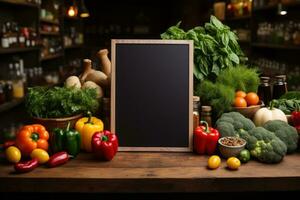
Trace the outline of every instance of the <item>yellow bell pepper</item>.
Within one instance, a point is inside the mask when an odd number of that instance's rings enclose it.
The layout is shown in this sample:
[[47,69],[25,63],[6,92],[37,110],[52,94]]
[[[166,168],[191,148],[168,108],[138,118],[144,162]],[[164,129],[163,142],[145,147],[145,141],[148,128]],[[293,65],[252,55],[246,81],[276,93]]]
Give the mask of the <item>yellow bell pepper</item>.
[[104,126],[102,121],[100,119],[91,116],[91,113],[88,113],[88,117],[84,117],[78,120],[75,125],[75,129],[80,133],[81,137],[81,149],[84,150],[88,152],[92,152],[92,144],[91,146],[92,137],[94,133],[99,131],[103,131]]

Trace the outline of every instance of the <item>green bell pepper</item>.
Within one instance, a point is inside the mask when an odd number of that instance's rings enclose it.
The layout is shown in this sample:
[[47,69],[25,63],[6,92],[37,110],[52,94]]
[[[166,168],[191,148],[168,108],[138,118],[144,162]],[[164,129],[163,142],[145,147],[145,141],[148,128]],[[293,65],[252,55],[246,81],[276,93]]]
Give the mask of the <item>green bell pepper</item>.
[[52,153],[58,153],[56,152],[66,151],[68,154],[74,156],[75,158],[80,151],[80,147],[81,141],[80,134],[78,131],[68,128],[70,127],[70,123],[69,123],[66,129],[62,129],[58,128],[53,129],[53,133],[52,131],[50,142],[51,140],[51,147]]

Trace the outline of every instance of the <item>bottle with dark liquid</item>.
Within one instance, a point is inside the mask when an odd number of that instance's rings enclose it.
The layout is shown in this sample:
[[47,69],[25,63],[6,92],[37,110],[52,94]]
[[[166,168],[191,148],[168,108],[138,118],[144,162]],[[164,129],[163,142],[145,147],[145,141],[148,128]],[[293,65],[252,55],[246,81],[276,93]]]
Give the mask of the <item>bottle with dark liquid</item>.
[[272,94],[270,82],[270,77],[260,77],[260,85],[258,87],[258,95],[260,100],[263,101],[263,102],[267,107],[269,103],[272,99]]
[[277,75],[279,76],[275,76],[275,82],[273,86],[273,99],[278,99],[289,90],[287,90],[286,75]]

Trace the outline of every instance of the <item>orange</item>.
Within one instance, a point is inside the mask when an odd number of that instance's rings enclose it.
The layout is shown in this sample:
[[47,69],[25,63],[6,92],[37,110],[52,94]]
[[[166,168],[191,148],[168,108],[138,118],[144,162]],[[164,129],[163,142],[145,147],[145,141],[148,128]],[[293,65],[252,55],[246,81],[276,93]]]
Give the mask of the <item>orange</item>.
[[245,98],[246,97],[246,93],[243,91],[238,91],[235,93],[235,97],[240,97]]
[[248,105],[249,106],[253,105],[257,105],[259,102],[259,98],[257,94],[253,92],[248,92],[245,98],[245,99]]
[[241,97],[235,97],[233,105],[236,107],[247,107],[247,103],[245,99]]

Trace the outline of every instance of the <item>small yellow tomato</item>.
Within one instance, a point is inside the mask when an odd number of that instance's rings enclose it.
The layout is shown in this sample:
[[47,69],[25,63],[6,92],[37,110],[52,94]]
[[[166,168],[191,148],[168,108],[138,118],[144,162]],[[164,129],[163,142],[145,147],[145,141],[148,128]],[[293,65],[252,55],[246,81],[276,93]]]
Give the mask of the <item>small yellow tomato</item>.
[[20,150],[16,147],[15,146],[12,146],[8,147],[5,151],[6,157],[9,162],[14,163],[18,163],[21,159],[21,154]]
[[240,167],[241,163],[239,159],[235,157],[231,157],[227,159],[227,166],[229,169],[236,170]]
[[216,169],[220,166],[221,162],[221,160],[219,156],[215,155],[211,156],[210,156],[208,160],[208,168],[211,169]]
[[31,153],[30,156],[31,158],[35,158],[38,159],[39,164],[42,164],[46,163],[49,159],[49,154],[45,150],[37,148],[38,149],[34,149]]

